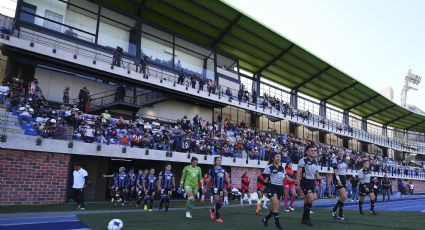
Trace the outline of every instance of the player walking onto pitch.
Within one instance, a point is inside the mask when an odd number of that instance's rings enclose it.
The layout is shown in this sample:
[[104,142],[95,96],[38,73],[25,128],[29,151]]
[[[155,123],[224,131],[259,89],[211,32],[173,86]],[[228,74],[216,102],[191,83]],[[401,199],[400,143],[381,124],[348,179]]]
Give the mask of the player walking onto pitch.
[[244,172],[241,178],[241,193],[242,191],[240,202],[241,207],[243,207],[244,200],[245,194],[247,195],[248,199],[249,205],[251,205],[251,198],[249,190],[250,179],[249,178],[247,175],[247,172]]
[[[285,173],[286,173],[284,181],[284,198],[285,212],[294,211],[293,205],[295,201],[296,196],[295,179],[296,175],[292,168],[292,164],[293,163],[289,162],[285,165]],[[288,204],[288,199],[290,195],[290,203],[288,207]]]
[[263,224],[266,226],[268,225],[268,221],[273,215],[275,223],[278,230],[283,230],[280,224],[279,217],[279,212],[280,200],[283,194],[283,189],[284,169],[281,165],[281,155],[278,153],[274,153],[271,157],[269,163],[266,167],[263,172],[264,179],[264,183],[266,187],[266,191],[271,203],[270,213],[262,220]]
[[304,210],[301,223],[309,226],[313,226],[310,219],[310,213],[314,199],[314,193],[313,195],[314,187],[314,179],[321,180],[318,170],[320,169],[316,160],[316,150],[311,146],[307,146],[305,150],[306,157],[299,160],[298,165],[297,173],[296,184],[300,186],[305,196],[304,201]]
[[[153,202],[155,197],[155,193],[157,189],[157,178],[155,175],[155,170],[156,169],[152,168],[149,170],[149,174],[146,176],[143,184],[145,193],[144,202],[144,210],[147,210],[152,211]],[[149,204],[148,206],[148,202],[149,200]]]
[[[347,165],[344,160],[344,150],[340,149],[338,153],[337,157],[333,158],[332,161],[332,165],[334,172],[333,179],[333,183],[334,183],[339,194],[339,199],[334,207],[331,212],[331,215],[339,220],[345,220],[345,216],[344,218],[343,213],[344,202],[347,198],[346,185],[346,175]],[[336,212],[339,207],[339,211],[338,218],[336,213]]]
[[182,179],[181,177],[180,186],[181,188],[183,185],[184,191],[185,191],[187,196],[186,209],[186,218],[192,218],[191,212],[194,206],[195,199],[195,195],[199,188],[198,187],[198,182],[202,183],[203,182],[201,169],[198,165],[197,167],[198,160],[196,157],[192,157],[191,160],[191,165],[186,166],[183,170]]
[[259,175],[257,178],[257,184],[256,182],[257,187],[257,191],[258,197],[256,209],[256,215],[258,215],[261,209],[261,202],[264,201],[263,208],[265,209],[267,208],[266,203],[267,203],[267,199],[263,194],[264,188],[266,183],[264,182],[264,178],[262,173],[261,171]]
[[165,211],[167,212],[169,208],[170,198],[170,197],[172,193],[175,189],[175,182],[174,175],[171,171],[171,163],[167,162],[166,164],[165,162],[165,170],[160,172],[159,177],[158,183],[158,187],[160,191],[161,199],[160,197],[160,202],[159,211],[162,211],[162,208],[165,201]]
[[209,170],[208,176],[208,180],[207,184],[212,186],[211,187],[211,194],[213,195],[214,199],[214,206],[210,211],[210,215],[211,219],[217,218],[216,219],[217,222],[222,223],[223,221],[221,217],[220,216],[220,209],[222,205],[224,193],[225,186],[225,181],[229,182],[229,180],[228,173],[223,169],[221,165],[222,161],[222,157],[215,157],[214,160],[214,167]]
[[370,203],[371,201],[370,208],[370,215],[376,215],[376,213],[374,210],[375,200],[375,196],[373,192],[370,190],[372,190],[371,177],[371,172],[369,169],[370,165],[369,161],[365,160],[364,162],[363,160],[363,167],[358,173],[360,193],[358,194],[360,195],[359,202],[359,210],[360,214],[364,214],[362,208],[364,199],[367,194],[370,198]]

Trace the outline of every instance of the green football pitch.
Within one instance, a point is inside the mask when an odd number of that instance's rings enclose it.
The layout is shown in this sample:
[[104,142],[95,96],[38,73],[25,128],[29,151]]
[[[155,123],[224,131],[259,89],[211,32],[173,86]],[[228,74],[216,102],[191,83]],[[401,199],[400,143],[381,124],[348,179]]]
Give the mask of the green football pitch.
[[[264,227],[260,219],[266,215],[266,209],[258,216],[256,216],[254,207],[226,207],[221,210],[224,223],[217,223],[209,218],[209,214],[207,209],[197,209],[193,211],[193,219],[185,219],[185,210],[177,210],[166,212],[132,212],[109,214],[80,214],[78,217],[86,224],[93,229],[105,229],[109,220],[116,218],[121,219],[124,223],[124,229],[163,230],[185,229],[186,230],[212,230],[214,229],[227,230],[244,229],[242,230],[272,229],[276,229],[272,218],[268,227]],[[300,207],[294,212],[280,212],[280,221],[285,229],[298,229],[296,230],[309,229],[343,230],[358,229],[370,230],[379,229],[425,229],[425,214],[416,212],[379,212],[377,216],[361,215],[353,211],[346,211],[345,214],[349,220],[343,221],[337,221],[330,216],[329,209],[314,209],[314,214],[310,214],[314,226],[310,227],[300,224],[300,220],[302,213]]]

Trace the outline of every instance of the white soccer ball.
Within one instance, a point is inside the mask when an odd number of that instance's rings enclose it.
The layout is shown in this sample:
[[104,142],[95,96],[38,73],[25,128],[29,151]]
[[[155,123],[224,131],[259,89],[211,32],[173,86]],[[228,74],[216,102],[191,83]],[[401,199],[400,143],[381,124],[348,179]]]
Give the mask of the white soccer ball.
[[123,224],[122,220],[118,219],[112,219],[109,223],[107,229],[110,230],[119,230],[123,228]]

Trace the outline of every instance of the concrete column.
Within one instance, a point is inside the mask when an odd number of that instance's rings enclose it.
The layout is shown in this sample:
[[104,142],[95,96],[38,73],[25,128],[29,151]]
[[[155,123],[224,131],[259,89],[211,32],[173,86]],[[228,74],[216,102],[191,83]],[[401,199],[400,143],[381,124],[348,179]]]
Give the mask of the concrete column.
[[290,104],[292,108],[297,109],[298,107],[298,91],[296,90],[291,90],[290,95]]

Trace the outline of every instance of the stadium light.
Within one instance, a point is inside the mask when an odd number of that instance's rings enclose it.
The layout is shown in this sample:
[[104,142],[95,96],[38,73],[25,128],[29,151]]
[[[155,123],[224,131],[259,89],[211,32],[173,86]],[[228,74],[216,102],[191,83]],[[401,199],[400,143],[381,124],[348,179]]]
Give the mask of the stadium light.
[[[411,69],[409,69],[407,74],[405,77],[405,81],[404,85],[402,89],[401,96],[401,106],[405,108],[407,108],[407,103],[406,105],[407,97],[407,92],[412,89],[414,90],[418,90],[418,89],[412,86],[413,85],[414,85],[418,86],[421,81],[421,76],[414,74],[413,74]],[[409,84],[413,84],[411,85]]]

